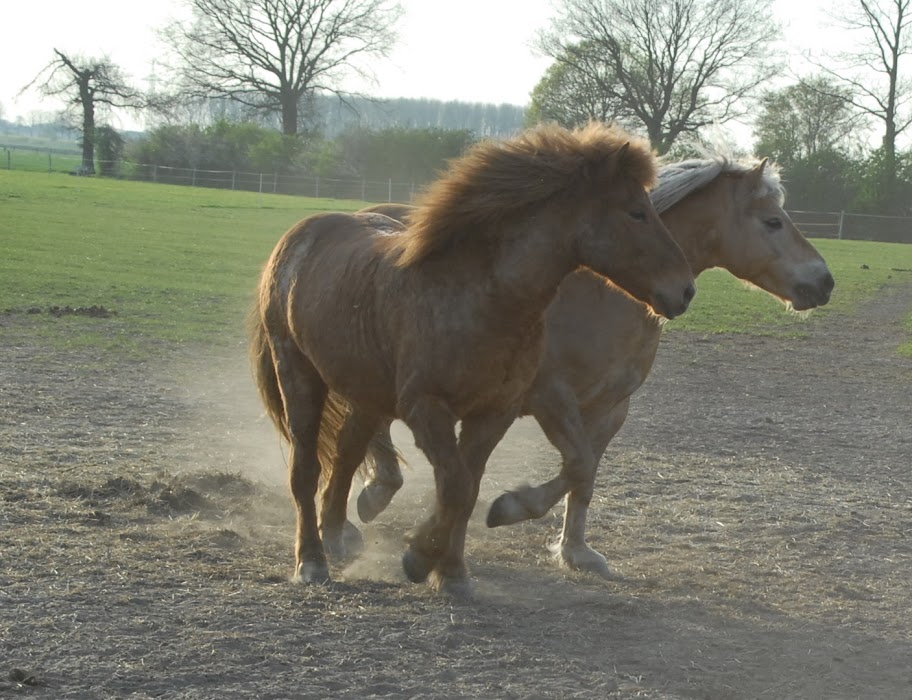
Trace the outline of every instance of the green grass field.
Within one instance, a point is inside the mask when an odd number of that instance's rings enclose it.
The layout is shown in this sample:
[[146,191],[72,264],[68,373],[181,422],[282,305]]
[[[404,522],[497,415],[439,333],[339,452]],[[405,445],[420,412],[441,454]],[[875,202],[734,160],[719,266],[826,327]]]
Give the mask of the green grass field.
[[[171,345],[210,342],[230,336],[240,337],[260,269],[280,235],[297,220],[323,210],[355,211],[367,203],[349,200],[328,200],[72,177],[64,175],[0,170],[0,310],[26,315],[29,309],[38,309],[26,326],[53,346],[90,346],[105,350],[142,354]],[[801,334],[804,325],[825,314],[846,313],[888,284],[911,280],[912,245],[822,240],[815,242],[829,263],[838,284],[830,305],[804,318],[787,312],[772,297],[748,289],[725,271],[710,270],[699,277],[697,298],[688,313],[668,325],[669,330],[686,329],[703,333],[740,332],[767,334]],[[116,315],[104,319],[75,316],[53,317],[46,312],[50,306],[86,307],[96,305],[112,310]]]

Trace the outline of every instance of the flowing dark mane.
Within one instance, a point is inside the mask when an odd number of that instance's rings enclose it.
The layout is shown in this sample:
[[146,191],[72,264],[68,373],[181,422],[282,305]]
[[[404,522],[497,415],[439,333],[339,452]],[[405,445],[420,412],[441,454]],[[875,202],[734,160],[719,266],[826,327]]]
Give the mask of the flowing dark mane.
[[[713,152],[701,159],[693,159],[666,165],[660,168],[658,184],[649,195],[658,213],[662,214],[692,193],[708,185],[718,177],[725,174],[742,175],[754,170],[760,163],[758,159],[748,158],[735,160],[729,156],[718,152]],[[778,168],[775,164],[767,163],[764,169],[762,178],[753,197],[759,198],[769,196],[776,197],[780,205],[784,202],[785,192],[780,180]]]
[[503,141],[488,140],[475,145],[462,157],[451,161],[447,172],[427,189],[411,215],[409,229],[398,240],[398,264],[405,267],[425,259],[468,231],[483,235],[491,226],[532,205],[539,205],[559,194],[618,173],[647,187],[654,185],[656,174],[654,156],[647,142],[636,138],[616,127],[594,122],[585,127],[571,131],[555,125],[545,125],[529,130],[515,138]]

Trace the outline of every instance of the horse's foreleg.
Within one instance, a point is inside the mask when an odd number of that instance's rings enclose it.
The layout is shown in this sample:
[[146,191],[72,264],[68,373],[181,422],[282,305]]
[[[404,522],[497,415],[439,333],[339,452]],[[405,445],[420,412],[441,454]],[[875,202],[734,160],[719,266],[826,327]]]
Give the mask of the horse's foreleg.
[[459,448],[465,464],[471,475],[471,507],[454,527],[450,539],[450,545],[435,567],[432,573],[432,585],[437,589],[460,595],[470,594],[464,559],[465,541],[468,521],[477,499],[486,464],[491,454],[517,416],[519,410],[502,413],[488,414],[463,418],[459,438]]
[[335,454],[329,458],[332,462],[321,494],[320,527],[323,544],[329,554],[340,557],[356,554],[362,545],[361,537],[356,527],[347,521],[347,503],[353,477],[367,452],[369,443],[375,434],[380,417],[354,406],[346,417],[336,439]]
[[571,489],[567,496],[563,526],[560,538],[553,549],[561,564],[570,568],[588,571],[608,578],[614,575],[605,557],[589,546],[586,540],[586,525],[588,510],[592,495],[594,481],[599,461],[608,444],[622,426],[626,418],[629,405],[629,398],[609,408],[597,405],[587,410],[584,417],[593,452],[596,457],[596,468],[592,475],[592,482],[579,488]]
[[556,382],[536,389],[527,396],[526,408],[536,419],[550,441],[561,453],[563,460],[559,476],[538,486],[526,486],[503,494],[494,501],[487,516],[488,527],[497,527],[544,516],[559,500],[573,488],[583,491],[588,487],[590,491],[595,469],[595,461],[580,413],[576,397],[571,388]]
[[390,433],[390,421],[384,421],[378,429],[368,448],[368,459],[362,468],[367,474],[364,486],[356,501],[359,518],[366,523],[370,522],[386,508],[395,494],[403,485],[402,473]]
[[[455,433],[456,417],[444,402],[432,396],[423,396],[400,409],[400,414],[413,433],[417,447],[423,451],[434,470],[437,497],[435,512],[413,532],[402,561],[406,575],[413,582],[423,582],[451,546],[451,536],[455,525],[470,514],[474,504],[472,484],[473,478],[461,456]],[[464,581],[468,578],[464,568],[454,576]]]
[[327,388],[309,360],[296,349],[284,348],[275,350],[275,365],[284,407],[285,419],[290,440],[289,469],[289,483],[297,514],[294,581],[316,583],[328,581],[330,576],[317,525],[315,498],[321,470],[317,452],[317,440]]

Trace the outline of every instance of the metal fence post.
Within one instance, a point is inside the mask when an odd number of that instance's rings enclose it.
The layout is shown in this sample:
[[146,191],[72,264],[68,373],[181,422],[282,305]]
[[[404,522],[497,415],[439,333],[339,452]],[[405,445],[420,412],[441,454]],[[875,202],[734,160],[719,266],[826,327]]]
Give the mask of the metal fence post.
[[392,201],[392,184],[391,177],[388,181],[388,202],[391,203]]
[[844,211],[840,211],[839,223],[838,226],[837,239],[841,240],[843,235],[843,228],[845,212]]
[[259,193],[262,194],[263,190],[263,173],[259,173]]
[[319,177],[315,177],[315,197],[318,198],[320,197],[320,181]]

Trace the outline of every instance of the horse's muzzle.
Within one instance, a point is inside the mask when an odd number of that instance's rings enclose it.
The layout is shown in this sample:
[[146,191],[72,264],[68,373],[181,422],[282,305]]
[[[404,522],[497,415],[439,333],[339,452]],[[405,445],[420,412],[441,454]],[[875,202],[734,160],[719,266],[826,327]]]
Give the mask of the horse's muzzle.
[[835,281],[831,273],[827,272],[815,283],[800,283],[795,285],[792,302],[792,306],[795,310],[800,311],[808,310],[827,304],[835,285]]
[[690,283],[683,291],[681,295],[673,298],[667,295],[661,293],[657,295],[653,308],[655,312],[669,319],[679,316],[685,312],[696,293],[696,289],[693,283]]

